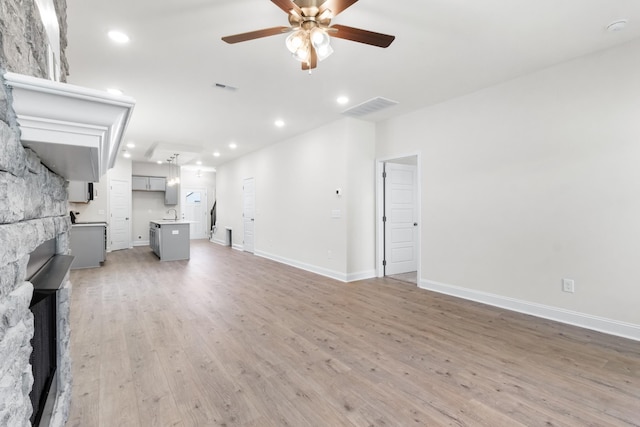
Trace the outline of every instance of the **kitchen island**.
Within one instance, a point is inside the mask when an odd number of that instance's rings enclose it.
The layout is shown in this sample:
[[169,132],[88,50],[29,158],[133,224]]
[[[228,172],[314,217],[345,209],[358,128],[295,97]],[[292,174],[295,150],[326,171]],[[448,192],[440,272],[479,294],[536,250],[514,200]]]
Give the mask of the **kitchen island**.
[[158,220],[150,222],[149,238],[150,246],[154,253],[158,256],[161,261],[188,260],[190,257],[190,221],[176,220]]

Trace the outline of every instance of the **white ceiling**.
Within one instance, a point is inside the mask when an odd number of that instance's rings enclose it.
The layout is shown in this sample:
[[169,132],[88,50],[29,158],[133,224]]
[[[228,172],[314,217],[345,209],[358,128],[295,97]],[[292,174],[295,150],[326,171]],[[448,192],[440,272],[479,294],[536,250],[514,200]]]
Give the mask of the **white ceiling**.
[[[398,115],[640,37],[640,0],[413,0],[360,0],[333,20],[332,24],[342,24],[397,36],[388,49],[333,38],[334,53],[309,75],[284,47],[285,34],[232,45],[220,41],[222,36],[287,24],[286,14],[269,0],[68,0],[68,58],[70,65],[69,83],[100,89],[116,87],[138,100],[124,142],[134,141],[133,160],[145,160],[144,153],[155,147],[156,159],[174,151],[182,154],[180,164],[193,164],[200,159],[204,166],[214,167],[249,152],[343,117],[341,111],[378,96],[398,101],[398,105],[362,118],[376,122]],[[116,45],[105,36],[110,29],[121,29],[132,38],[128,45]],[[623,32],[606,32],[605,26],[624,17],[630,22]],[[349,96],[347,107],[336,104],[338,95]],[[215,88],[215,82],[238,88],[234,91]],[[277,129],[273,123],[280,117],[287,125]],[[237,150],[228,149],[229,142],[237,142]],[[222,154],[218,159],[211,155],[216,149]]]

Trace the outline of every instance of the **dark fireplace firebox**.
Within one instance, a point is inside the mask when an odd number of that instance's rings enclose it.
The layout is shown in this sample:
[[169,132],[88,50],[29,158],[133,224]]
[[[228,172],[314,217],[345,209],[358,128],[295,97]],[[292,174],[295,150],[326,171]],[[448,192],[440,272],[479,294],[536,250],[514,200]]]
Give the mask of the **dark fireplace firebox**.
[[30,357],[30,363],[32,367],[34,382],[30,395],[33,411],[30,422],[34,426],[39,426],[49,393],[55,396],[55,384],[54,380],[57,364],[57,330],[56,313],[57,301],[55,293],[40,293],[36,291],[30,307],[34,317],[34,335],[32,341],[32,353]]
[[34,291],[30,307],[34,317],[34,335],[32,341],[32,352],[30,358],[34,380],[30,396],[33,409],[33,413],[30,419],[32,426],[49,425],[49,419],[56,395],[57,385],[56,377],[58,340],[57,333],[57,299],[56,294],[68,272],[74,257],[65,255],[55,255],[56,241],[52,239],[42,244],[31,254],[27,269],[27,276],[34,287]]

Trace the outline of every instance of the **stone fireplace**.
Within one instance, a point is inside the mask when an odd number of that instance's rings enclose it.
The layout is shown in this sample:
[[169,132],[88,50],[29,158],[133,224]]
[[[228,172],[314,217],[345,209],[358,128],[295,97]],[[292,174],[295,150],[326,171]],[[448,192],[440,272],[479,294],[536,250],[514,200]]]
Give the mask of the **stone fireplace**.
[[[43,291],[40,274],[32,261],[40,257],[44,243],[54,265],[68,254],[71,223],[66,180],[98,182],[115,163],[121,142],[135,102],[131,97],[110,95],[106,92],[63,83],[68,72],[65,56],[66,40],[66,0],[1,0],[0,9],[0,426],[27,426],[38,421],[40,410],[45,407],[42,426],[63,427],[67,419],[71,393],[71,376],[69,344],[69,297],[71,286],[66,269],[58,278],[53,292]],[[55,297],[47,307],[30,307],[31,303],[51,297]],[[46,29],[39,12],[41,6],[49,18],[53,9],[58,20],[47,19]],[[43,350],[40,345],[43,331],[53,345]],[[50,404],[41,399],[52,381]],[[39,376],[41,370],[56,374]],[[41,264],[43,270],[51,263]]]
[[[34,333],[34,317],[29,307],[33,296],[33,285],[28,279],[27,266],[32,252],[45,241],[54,239],[56,254],[68,254],[70,223],[65,180],[44,166],[35,152],[23,147],[19,127],[13,107],[12,92],[6,87],[3,75],[6,70],[37,77],[46,77],[49,67],[48,44],[45,30],[34,0],[3,0],[0,5],[0,32],[2,39],[0,46],[0,426],[29,426],[33,411],[29,395],[33,385],[32,369],[29,362],[32,352],[31,340]],[[64,277],[62,287],[57,293],[56,309],[57,347],[57,391],[50,426],[64,426],[70,402],[71,388],[69,345],[69,294],[71,287],[68,277]],[[66,45],[66,0],[54,0],[60,23],[60,36],[62,76],[66,76],[67,68],[63,50]]]
[[[73,260],[72,256],[57,254],[57,243],[55,238],[43,243],[31,253],[27,267],[27,275],[33,287],[30,309],[33,316],[33,337],[31,341],[31,352],[29,360],[33,378],[33,384],[29,395],[33,410],[29,420],[33,426],[42,426],[59,425],[65,421],[68,404],[68,394],[71,383],[71,376],[69,360],[69,335],[68,320],[69,316],[68,273]],[[65,286],[62,291],[60,286]]]
[[[15,426],[29,425],[32,409],[29,396],[33,383],[33,376],[29,361],[32,350],[31,341],[34,331],[34,318],[29,308],[34,292],[33,284],[27,280],[27,266],[32,252],[46,240],[55,239],[56,253],[68,254],[68,235],[71,221],[66,214],[67,208],[65,183],[63,179],[53,174],[38,162],[35,155],[13,147],[16,154],[10,160],[11,165],[22,164],[22,173],[17,176],[7,171],[8,167],[4,161],[0,162],[0,231],[0,309],[0,425]],[[57,294],[56,311],[58,345],[57,354],[58,387],[56,405],[51,426],[63,426],[66,420],[70,400],[71,378],[69,347],[69,294],[71,286],[67,276]],[[2,141],[7,150],[7,141]]]

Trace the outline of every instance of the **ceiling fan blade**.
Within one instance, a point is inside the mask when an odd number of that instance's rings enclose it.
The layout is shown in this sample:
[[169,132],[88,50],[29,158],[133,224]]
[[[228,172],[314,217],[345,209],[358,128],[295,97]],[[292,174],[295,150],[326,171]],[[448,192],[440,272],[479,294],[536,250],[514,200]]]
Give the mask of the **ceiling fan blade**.
[[270,0],[275,4],[281,9],[288,14],[297,14],[298,16],[302,16],[302,11],[300,7],[292,1],[290,0]]
[[222,37],[222,40],[228,43],[232,44],[236,43],[270,36],[285,33],[292,29],[289,27],[281,26],[279,27],[275,27],[244,33],[228,36]]
[[359,0],[327,0],[320,6],[318,16],[322,15],[323,12],[327,9],[331,11],[331,15],[334,17],[336,16],[346,9],[351,6]]
[[302,62],[302,70],[308,70],[313,69],[317,67],[317,61],[318,63],[317,54],[315,49],[312,45],[310,48],[310,58],[309,62]]
[[375,46],[386,48],[394,41],[395,36],[378,33],[342,25],[334,25],[329,28],[338,31],[331,31],[329,36],[358,42]]

